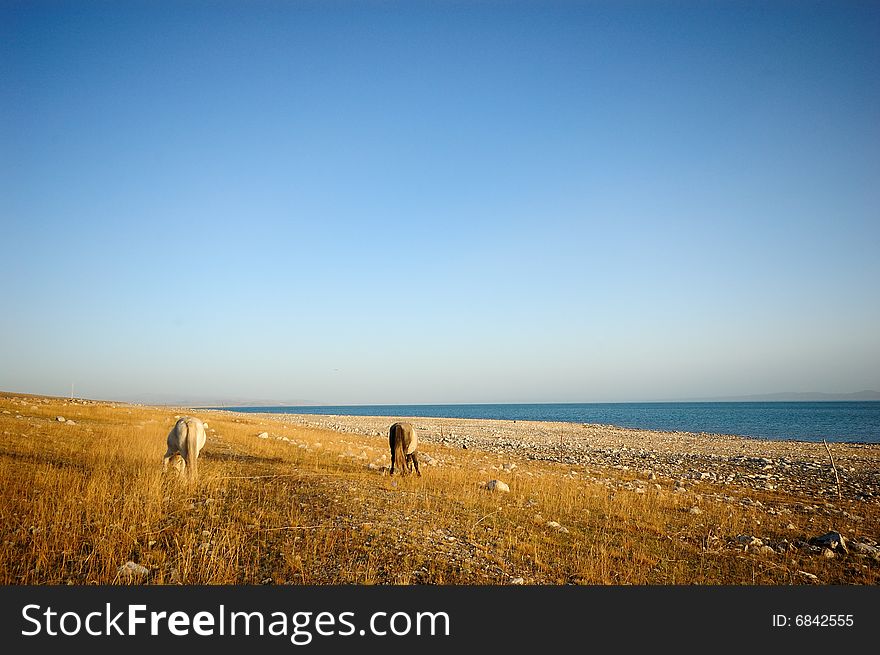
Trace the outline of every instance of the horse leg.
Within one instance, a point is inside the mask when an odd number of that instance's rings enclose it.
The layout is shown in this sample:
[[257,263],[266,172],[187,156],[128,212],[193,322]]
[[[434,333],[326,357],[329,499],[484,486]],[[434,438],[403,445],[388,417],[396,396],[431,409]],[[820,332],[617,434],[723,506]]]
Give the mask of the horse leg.
[[168,464],[169,460],[175,455],[170,448],[166,452],[163,459],[163,473],[167,472]]
[[393,448],[392,447],[391,456],[391,466],[389,475],[393,476],[395,467],[395,453]]
[[414,467],[417,475],[419,477],[421,477],[421,475],[418,464],[418,460],[416,454],[417,453],[414,453],[408,456]]

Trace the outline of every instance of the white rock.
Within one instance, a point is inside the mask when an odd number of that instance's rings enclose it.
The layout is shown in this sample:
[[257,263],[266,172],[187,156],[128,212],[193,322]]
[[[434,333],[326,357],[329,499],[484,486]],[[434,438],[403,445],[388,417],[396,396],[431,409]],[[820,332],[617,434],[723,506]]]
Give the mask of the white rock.
[[518,578],[513,578],[510,583],[512,585],[524,585],[525,581],[523,577],[516,577]]
[[849,547],[854,552],[863,555],[869,555],[876,558],[876,557],[880,556],[880,550],[878,547],[865,543],[855,541],[851,541]]
[[508,485],[500,480],[495,479],[487,482],[486,488],[491,491],[502,492],[510,492],[510,489]]
[[58,415],[60,416],[56,416],[56,421],[60,422],[64,422],[66,421],[65,417]]
[[118,572],[121,576],[130,578],[135,577],[142,577],[149,574],[149,569],[146,568],[132,561],[128,561],[123,565],[119,567]]
[[75,421],[69,419],[65,422],[68,426],[72,425],[76,425]]
[[697,506],[693,506],[687,511],[691,514],[698,515],[703,513],[703,510]]
[[267,439],[269,438],[269,434],[266,432],[262,432],[258,434],[257,437],[263,439]]

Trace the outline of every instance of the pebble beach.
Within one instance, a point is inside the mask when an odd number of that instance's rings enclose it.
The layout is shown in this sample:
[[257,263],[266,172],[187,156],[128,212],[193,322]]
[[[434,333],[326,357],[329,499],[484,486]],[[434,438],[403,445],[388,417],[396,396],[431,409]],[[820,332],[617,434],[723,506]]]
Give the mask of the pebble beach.
[[731,435],[630,429],[603,425],[550,422],[410,417],[385,417],[297,414],[265,414],[269,418],[294,425],[333,430],[337,432],[385,437],[391,422],[407,419],[417,430],[425,452],[442,455],[445,449],[476,449],[537,460],[554,461],[575,466],[612,467],[647,476],[659,476],[683,481],[701,480],[775,492],[812,496],[819,500],[838,498],[838,479],[841,495],[851,500],[874,502],[880,497],[880,445],[847,443],[824,444],[820,442],[765,440]]

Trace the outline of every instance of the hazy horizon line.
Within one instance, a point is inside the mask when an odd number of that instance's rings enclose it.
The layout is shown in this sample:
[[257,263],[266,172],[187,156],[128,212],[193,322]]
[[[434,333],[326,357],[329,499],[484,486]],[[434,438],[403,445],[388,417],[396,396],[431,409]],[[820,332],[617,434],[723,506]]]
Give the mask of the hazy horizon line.
[[509,401],[402,402],[334,402],[293,399],[288,400],[207,396],[190,396],[171,394],[135,394],[125,397],[107,397],[103,398],[74,395],[59,395],[3,390],[3,394],[48,397],[162,406],[185,406],[202,409],[221,407],[347,407],[420,406],[491,405],[558,405],[603,404],[713,402],[771,402],[880,401],[880,391],[868,390],[840,393],[818,392],[777,392],[771,393],[649,399],[611,400]]
[[[286,403],[270,401],[250,401],[254,404],[242,404],[218,403],[232,407],[267,406],[312,407],[427,406],[484,405],[556,405],[599,404],[656,403],[702,402],[734,402],[765,401],[793,402],[842,401],[876,401],[880,400],[880,391],[870,390],[863,390],[858,392],[840,393],[812,392],[779,392],[775,393],[698,397],[665,398],[659,399],[566,401],[500,401],[490,402],[486,401],[474,402],[405,402],[401,403],[387,402],[292,402]],[[201,407],[217,406],[217,404],[206,404]]]

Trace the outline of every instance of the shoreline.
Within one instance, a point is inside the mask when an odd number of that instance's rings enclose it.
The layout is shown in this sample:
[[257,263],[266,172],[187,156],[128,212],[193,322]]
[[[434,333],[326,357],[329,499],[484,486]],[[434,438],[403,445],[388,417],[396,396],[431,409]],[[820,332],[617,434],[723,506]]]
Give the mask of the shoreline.
[[[324,416],[358,416],[370,418],[405,416],[414,420],[421,418],[435,420],[471,420],[549,423],[571,425],[596,425],[616,429],[726,436],[771,441],[800,441],[812,443],[851,444],[869,444],[880,445],[880,424],[873,425],[875,420],[880,420],[880,413],[861,427],[849,426],[844,428],[828,426],[818,427],[821,416],[796,415],[789,422],[775,418],[772,411],[767,417],[760,417],[764,429],[734,419],[734,413],[715,420],[716,426],[706,425],[705,421],[673,420],[660,416],[655,420],[633,421],[626,417],[611,414],[586,412],[572,415],[560,414],[553,412],[528,412],[520,418],[516,411],[472,412],[469,407],[556,407],[602,405],[640,406],[647,405],[751,405],[831,405],[835,404],[876,406],[880,410],[880,401],[781,401],[773,403],[725,402],[718,403],[566,403],[409,405],[339,405],[317,406],[251,405],[230,406],[206,405],[186,405],[199,411],[212,410],[238,412],[246,414],[282,414]],[[444,408],[455,408],[456,414],[444,412]],[[361,411],[350,413],[345,408],[355,408]],[[373,408],[382,410],[375,413],[369,412]],[[791,424],[801,427],[792,429]],[[578,415],[584,418],[570,418]]]
[[[699,481],[720,484],[736,484],[760,491],[805,494],[820,500],[836,500],[838,491],[828,455],[823,442],[765,439],[723,434],[649,430],[583,423],[430,417],[276,413],[213,409],[208,411],[247,418],[276,421],[293,426],[329,430],[338,433],[387,439],[388,426],[397,419],[412,422],[426,451],[433,457],[449,449],[476,449],[500,455],[512,455],[528,459],[556,462],[573,466],[611,467],[645,477],[658,476],[675,479],[682,485]],[[880,444],[829,442],[834,458],[843,496],[865,502],[876,502],[880,497]]]

